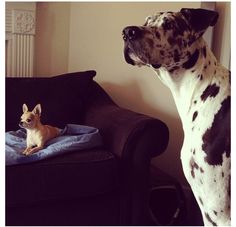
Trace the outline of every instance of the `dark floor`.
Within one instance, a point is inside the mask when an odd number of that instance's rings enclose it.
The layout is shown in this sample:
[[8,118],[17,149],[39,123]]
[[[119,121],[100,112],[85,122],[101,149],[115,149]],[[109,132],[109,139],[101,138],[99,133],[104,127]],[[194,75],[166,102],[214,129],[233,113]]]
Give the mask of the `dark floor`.
[[190,187],[188,186],[181,186],[179,182],[176,179],[155,167],[151,169],[151,189],[149,205],[150,207],[150,213],[152,217],[154,225],[169,226],[202,226],[203,224],[201,213]]
[[186,197],[187,204],[187,221],[186,225],[189,226],[204,226],[201,213],[197,203],[193,194],[190,188],[184,188],[184,192]]

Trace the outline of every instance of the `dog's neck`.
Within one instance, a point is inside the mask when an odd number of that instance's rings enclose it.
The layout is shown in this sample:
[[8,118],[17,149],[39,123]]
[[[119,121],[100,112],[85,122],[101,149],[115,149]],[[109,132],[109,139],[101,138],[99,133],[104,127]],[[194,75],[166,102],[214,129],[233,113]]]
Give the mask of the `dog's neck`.
[[39,121],[37,121],[34,127],[30,129],[27,129],[28,132],[36,132],[42,130],[43,126],[43,124]]
[[183,123],[183,119],[188,115],[195,100],[195,98],[199,100],[199,94],[201,94],[211,82],[214,75],[214,71],[218,65],[217,61],[210,49],[202,38],[195,42],[191,48],[191,53],[195,53],[196,50],[199,51],[199,55],[195,63],[192,67],[187,69],[182,67],[172,72],[169,71],[163,67],[158,69],[154,69],[160,79],[166,86],[170,88],[173,96],[180,116]]

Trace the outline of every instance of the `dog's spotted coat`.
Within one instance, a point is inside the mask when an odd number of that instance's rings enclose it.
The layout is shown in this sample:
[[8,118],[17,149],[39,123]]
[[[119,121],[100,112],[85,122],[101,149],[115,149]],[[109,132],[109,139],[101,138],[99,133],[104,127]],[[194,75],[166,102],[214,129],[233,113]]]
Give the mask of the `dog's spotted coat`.
[[218,18],[217,12],[200,9],[181,9],[181,12],[173,12],[157,13],[156,15],[147,17],[146,22],[143,26],[132,26],[126,27],[123,31],[123,36],[125,43],[124,55],[127,62],[133,65],[147,65],[154,69],[158,76],[164,84],[170,88],[176,103],[179,114],[181,118],[184,132],[184,141],[181,153],[181,159],[184,173],[192,189],[198,203],[200,207],[205,225],[210,225],[214,226],[223,225],[230,225],[230,181],[231,177],[230,168],[230,72],[219,63],[201,36],[209,26],[214,26]]

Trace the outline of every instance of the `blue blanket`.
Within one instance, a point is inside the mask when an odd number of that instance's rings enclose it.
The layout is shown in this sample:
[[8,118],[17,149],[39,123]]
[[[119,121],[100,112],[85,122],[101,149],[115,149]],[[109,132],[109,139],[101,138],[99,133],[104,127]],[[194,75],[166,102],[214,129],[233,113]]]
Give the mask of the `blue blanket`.
[[45,148],[31,155],[27,156],[21,154],[26,147],[26,130],[22,129],[15,131],[6,132],[6,165],[12,165],[33,162],[37,161],[54,156],[68,152],[76,150],[80,150],[89,149],[98,146],[102,145],[102,140],[98,129],[92,127],[80,125],[69,124],[63,129],[62,129],[59,136],[51,140],[46,144]]

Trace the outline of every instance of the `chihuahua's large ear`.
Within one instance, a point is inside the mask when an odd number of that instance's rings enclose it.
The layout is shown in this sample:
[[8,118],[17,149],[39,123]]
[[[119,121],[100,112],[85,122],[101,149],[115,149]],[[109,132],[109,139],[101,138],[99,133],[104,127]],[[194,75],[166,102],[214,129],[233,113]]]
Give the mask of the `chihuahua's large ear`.
[[23,112],[24,113],[28,111],[28,108],[26,104],[23,104],[22,108]]
[[218,12],[210,10],[202,9],[200,8],[196,9],[182,8],[180,11],[185,18],[188,22],[192,29],[198,32],[202,31],[203,33],[209,26],[213,26],[215,25],[217,21],[219,16]]
[[39,115],[40,117],[41,113],[42,109],[41,110],[41,105],[39,104],[37,104],[33,110],[32,112],[35,114]]

